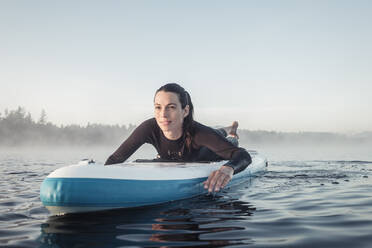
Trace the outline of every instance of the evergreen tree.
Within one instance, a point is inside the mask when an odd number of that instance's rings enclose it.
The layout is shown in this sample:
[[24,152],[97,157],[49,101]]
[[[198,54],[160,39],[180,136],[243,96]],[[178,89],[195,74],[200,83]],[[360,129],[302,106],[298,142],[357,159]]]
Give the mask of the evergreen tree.
[[42,109],[40,117],[38,121],[38,124],[45,125],[47,122],[47,118],[46,111],[43,109]]

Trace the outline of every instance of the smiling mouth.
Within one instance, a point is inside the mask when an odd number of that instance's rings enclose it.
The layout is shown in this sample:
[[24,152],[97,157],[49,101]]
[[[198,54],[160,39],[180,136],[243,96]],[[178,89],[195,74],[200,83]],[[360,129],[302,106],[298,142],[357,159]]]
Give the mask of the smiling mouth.
[[163,125],[168,125],[172,122],[170,121],[164,121],[160,123]]

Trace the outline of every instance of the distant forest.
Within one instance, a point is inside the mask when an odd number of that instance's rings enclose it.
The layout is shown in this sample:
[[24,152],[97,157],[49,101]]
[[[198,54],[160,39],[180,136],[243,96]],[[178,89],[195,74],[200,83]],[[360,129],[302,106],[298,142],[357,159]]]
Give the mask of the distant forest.
[[[70,124],[72,125],[59,126],[47,121],[47,115],[45,111],[41,111],[40,117],[36,120],[23,107],[19,107],[15,110],[5,110],[4,113],[0,113],[0,146],[12,147],[17,146],[52,146],[65,145],[88,146],[100,146],[117,144],[123,141],[135,129],[136,125],[113,125],[91,124],[89,123],[85,126]],[[257,131],[245,130],[239,129],[240,143],[257,145],[262,144],[286,145],[327,144],[365,144],[372,143],[372,132],[367,132],[351,135],[323,132],[291,132]]]

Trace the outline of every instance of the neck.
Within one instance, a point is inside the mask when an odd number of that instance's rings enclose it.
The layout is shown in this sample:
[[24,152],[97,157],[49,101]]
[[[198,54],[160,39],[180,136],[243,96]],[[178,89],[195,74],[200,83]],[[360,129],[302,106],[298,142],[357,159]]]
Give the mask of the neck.
[[182,129],[181,130],[175,131],[163,131],[164,136],[168,139],[171,140],[175,140],[179,139],[182,135],[183,134]]

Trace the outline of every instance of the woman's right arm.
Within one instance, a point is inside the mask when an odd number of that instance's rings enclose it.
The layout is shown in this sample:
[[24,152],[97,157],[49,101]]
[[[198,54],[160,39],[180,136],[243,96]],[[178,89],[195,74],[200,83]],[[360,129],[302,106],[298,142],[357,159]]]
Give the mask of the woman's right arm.
[[145,121],[135,129],[132,133],[119,147],[106,161],[105,164],[106,165],[121,163],[128,159],[139,147],[148,141],[148,138],[152,131],[152,126],[153,122],[152,119],[150,119]]

